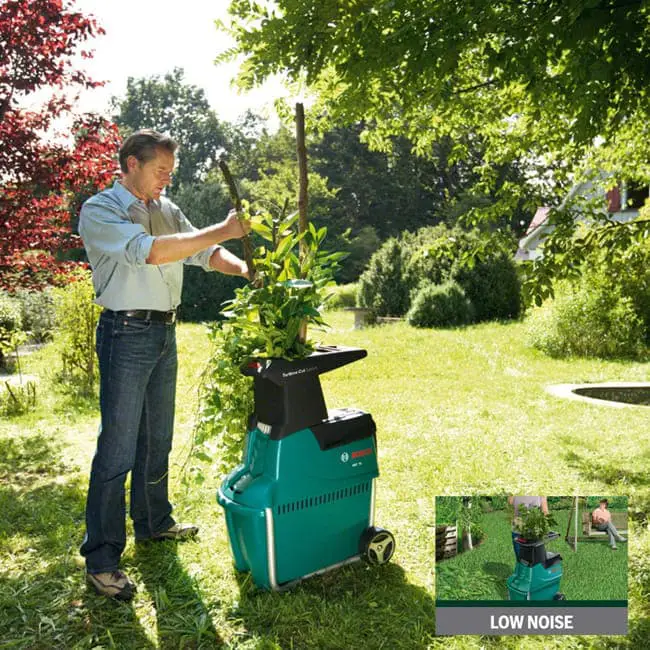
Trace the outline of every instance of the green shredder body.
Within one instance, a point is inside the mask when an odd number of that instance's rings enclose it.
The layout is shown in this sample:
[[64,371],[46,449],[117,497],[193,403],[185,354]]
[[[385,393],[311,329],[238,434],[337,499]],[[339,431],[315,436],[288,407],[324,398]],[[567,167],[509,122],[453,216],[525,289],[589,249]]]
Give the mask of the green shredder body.
[[256,585],[269,589],[278,589],[310,575],[360,558],[360,538],[373,523],[374,480],[378,475],[375,425],[369,413],[349,408],[326,411],[318,374],[366,356],[366,351],[354,348],[329,347],[320,348],[306,359],[292,362],[277,359],[253,361],[242,369],[255,378],[255,412],[252,416],[242,463],[225,478],[218,492],[218,501],[224,507],[228,532],[236,568],[241,571],[249,571]]
[[508,595],[510,600],[557,600],[563,597],[559,592],[559,587],[563,572],[561,555],[557,553],[550,553],[545,550],[545,541],[558,537],[557,533],[553,533],[545,540],[527,541],[519,538],[520,555],[513,574],[507,579]]

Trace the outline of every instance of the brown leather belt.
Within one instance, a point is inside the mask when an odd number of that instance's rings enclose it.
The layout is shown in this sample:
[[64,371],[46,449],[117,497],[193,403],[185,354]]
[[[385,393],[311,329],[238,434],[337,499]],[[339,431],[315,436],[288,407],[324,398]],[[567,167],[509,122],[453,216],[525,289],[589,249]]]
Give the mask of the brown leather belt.
[[129,318],[136,318],[136,319],[162,322],[167,324],[171,324],[175,323],[177,315],[175,310],[166,311],[148,310],[126,310],[124,311],[120,311],[112,312],[118,315]]

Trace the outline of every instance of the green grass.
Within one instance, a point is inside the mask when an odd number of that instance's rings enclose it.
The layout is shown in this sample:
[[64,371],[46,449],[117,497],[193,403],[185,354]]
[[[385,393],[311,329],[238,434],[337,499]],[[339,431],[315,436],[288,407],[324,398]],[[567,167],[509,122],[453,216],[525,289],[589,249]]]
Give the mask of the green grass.
[[[485,539],[474,550],[460,553],[455,557],[438,563],[436,575],[436,598],[447,600],[504,600],[508,598],[506,580],[513,573],[514,561],[510,520],[507,511],[483,513],[480,523],[485,532]],[[560,588],[568,600],[625,600],[627,596],[627,544],[619,544],[616,553],[610,549],[606,539],[600,542],[579,542],[577,552],[573,551],[563,539],[571,512],[567,510],[553,510],[552,514],[558,524],[552,528],[562,537],[547,544],[546,551],[561,553],[563,572]]]
[[78,548],[82,540],[85,490],[98,422],[96,403],[61,393],[54,376],[57,360],[50,346],[24,359],[23,371],[41,376],[38,411],[19,418],[0,420],[0,648],[364,648],[449,648],[644,647],[650,631],[650,533],[645,526],[632,524],[629,544],[631,621],[630,637],[598,638],[434,637],[434,496],[440,494],[540,493],[545,494],[628,494],[633,515],[648,511],[650,502],[650,432],[647,408],[618,409],[554,398],[543,390],[547,383],[647,380],[648,363],[551,360],[525,347],[521,324],[493,324],[448,331],[415,330],[402,323],[355,331],[349,312],[330,312],[328,318],[334,327],[322,341],[367,348],[369,357],[322,377],[328,406],[355,406],[371,412],[377,424],[381,475],[377,488],[377,524],[392,530],[398,541],[393,563],[381,568],[355,566],[307,581],[287,594],[257,592],[245,575],[237,575],[232,566],[223,515],[214,498],[221,477],[208,470],[205,484],[185,487],[180,480],[195,417],[198,380],[210,349],[205,330],[200,324],[179,326],[180,369],[171,486],[177,519],[196,521],[202,529],[198,542],[137,546],[129,539],[122,566],[140,585],[132,604],[112,603],[87,591]]

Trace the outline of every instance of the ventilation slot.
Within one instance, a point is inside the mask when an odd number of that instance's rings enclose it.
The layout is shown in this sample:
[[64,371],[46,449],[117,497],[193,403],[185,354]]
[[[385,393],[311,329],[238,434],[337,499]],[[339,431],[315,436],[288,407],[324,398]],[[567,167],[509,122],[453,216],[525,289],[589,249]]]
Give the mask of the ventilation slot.
[[280,505],[276,506],[276,514],[279,515],[294,513],[311,508],[325,505],[347,498],[370,492],[370,483],[366,482],[357,485],[333,491],[316,496],[309,497]]

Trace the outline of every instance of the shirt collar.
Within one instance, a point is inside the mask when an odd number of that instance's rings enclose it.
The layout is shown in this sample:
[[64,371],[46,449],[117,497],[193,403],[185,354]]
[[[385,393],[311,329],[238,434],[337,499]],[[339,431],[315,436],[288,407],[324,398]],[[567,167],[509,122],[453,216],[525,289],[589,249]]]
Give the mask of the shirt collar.
[[119,181],[115,181],[112,190],[119,201],[123,205],[124,210],[128,212],[129,208],[135,203],[140,202],[146,207],[154,207],[160,209],[162,205],[162,196],[160,200],[151,200],[148,205],[142,200],[137,197]]
[[131,206],[140,200],[134,195],[123,185],[119,181],[115,181],[112,190],[114,194],[123,207],[125,211],[129,212],[128,211]]

